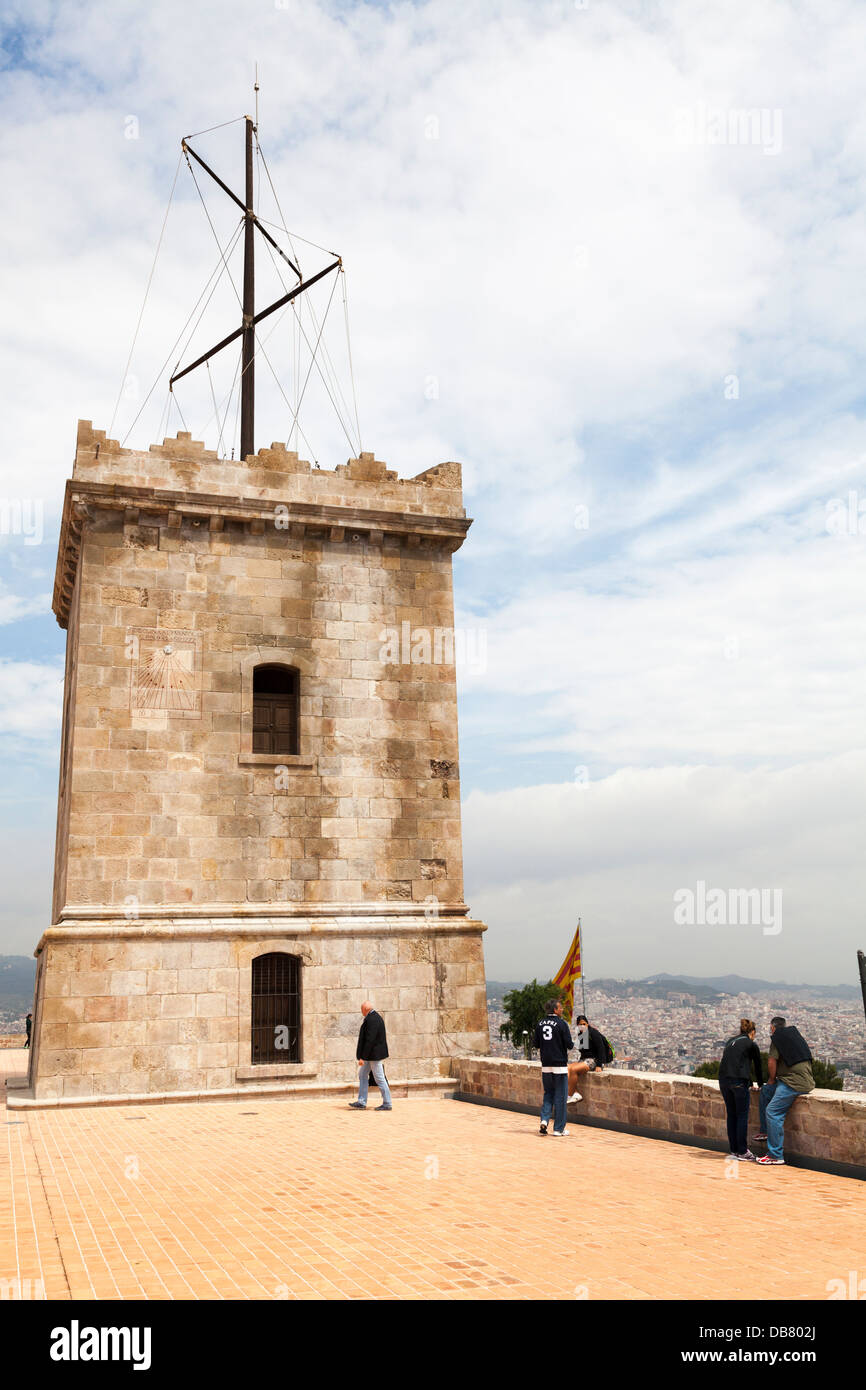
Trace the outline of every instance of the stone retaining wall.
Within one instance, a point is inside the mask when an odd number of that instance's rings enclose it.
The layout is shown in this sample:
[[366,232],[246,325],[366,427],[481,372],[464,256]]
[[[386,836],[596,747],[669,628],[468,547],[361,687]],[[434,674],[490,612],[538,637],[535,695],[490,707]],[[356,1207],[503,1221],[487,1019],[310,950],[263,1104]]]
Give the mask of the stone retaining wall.
[[[646,1073],[615,1069],[580,1078],[581,1103],[569,1107],[569,1123],[583,1123],[648,1132],[658,1137],[727,1150],[725,1107],[716,1082],[686,1076]],[[785,1123],[785,1156],[805,1166],[827,1166],[861,1170],[853,1175],[866,1177],[866,1094],[815,1089],[809,1096],[795,1101]],[[540,1063],[484,1057],[452,1058],[452,1075],[459,1081],[459,1097],[540,1111],[542,1095]],[[753,1092],[749,1135],[758,1130],[758,1097]]]

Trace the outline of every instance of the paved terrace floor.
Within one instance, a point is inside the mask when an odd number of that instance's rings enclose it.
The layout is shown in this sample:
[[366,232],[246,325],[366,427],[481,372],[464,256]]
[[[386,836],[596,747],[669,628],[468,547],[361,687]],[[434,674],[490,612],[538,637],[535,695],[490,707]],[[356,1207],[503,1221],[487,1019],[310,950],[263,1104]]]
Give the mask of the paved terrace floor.
[[[572,1139],[541,1138],[531,1116],[440,1099],[398,1101],[390,1114],[354,1112],[331,1101],[255,1101],[158,1105],[5,1113],[0,1150],[0,1277],[26,1292],[42,1286],[48,1299],[540,1299],[761,1298],[783,1290],[787,1298],[826,1299],[828,1283],[862,1267],[866,1236],[866,1189],[855,1180],[789,1168],[734,1167],[717,1153],[598,1129],[572,1127]],[[25,1070],[23,1052],[0,1054],[0,1067],[13,1074]]]

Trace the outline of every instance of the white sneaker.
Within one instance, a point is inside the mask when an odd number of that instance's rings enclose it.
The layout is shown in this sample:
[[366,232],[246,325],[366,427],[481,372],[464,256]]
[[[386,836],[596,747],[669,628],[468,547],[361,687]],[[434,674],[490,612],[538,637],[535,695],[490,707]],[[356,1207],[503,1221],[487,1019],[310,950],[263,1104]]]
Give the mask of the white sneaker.
[[554,1137],[571,1137],[570,1133],[567,1128],[566,1128],[561,1131],[553,1131]]
[[577,1091],[575,1091],[572,1095],[567,1098],[568,1103],[575,1103],[579,1102],[583,1100],[582,1094]]

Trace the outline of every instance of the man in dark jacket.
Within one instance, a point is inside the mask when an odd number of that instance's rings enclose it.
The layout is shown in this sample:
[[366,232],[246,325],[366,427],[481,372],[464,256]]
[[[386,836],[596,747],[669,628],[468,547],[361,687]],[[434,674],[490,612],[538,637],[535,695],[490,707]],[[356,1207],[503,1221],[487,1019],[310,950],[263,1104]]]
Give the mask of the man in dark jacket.
[[561,1001],[548,1000],[546,1007],[546,1014],[536,1026],[533,1045],[540,1050],[544,1095],[539,1132],[546,1136],[552,1111],[554,1122],[554,1136],[559,1137],[569,1137],[566,1125],[566,1102],[568,1083],[568,1052],[574,1045],[569,1028],[562,1016],[563,1008]]
[[382,1104],[375,1108],[379,1111],[391,1111],[392,1101],[382,1062],[389,1056],[384,1021],[369,1001],[365,1001],[361,1007],[363,1021],[360,1029],[356,1053],[359,1069],[359,1086],[358,1099],[350,1104],[350,1108],[366,1109],[370,1076],[371,1072],[382,1096]]
[[771,1039],[768,1057],[769,1080],[760,1092],[761,1133],[754,1138],[767,1140],[768,1153],[757,1161],[763,1165],[784,1165],[783,1147],[785,1118],[790,1107],[798,1096],[805,1095],[815,1088],[811,1051],[797,1028],[787,1024],[784,1016],[774,1016],[770,1026]]

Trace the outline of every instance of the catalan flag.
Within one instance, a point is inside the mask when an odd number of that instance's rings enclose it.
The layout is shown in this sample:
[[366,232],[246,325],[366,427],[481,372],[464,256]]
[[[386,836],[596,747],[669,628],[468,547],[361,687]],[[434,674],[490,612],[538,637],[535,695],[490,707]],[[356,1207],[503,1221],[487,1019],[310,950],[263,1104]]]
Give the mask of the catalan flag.
[[558,986],[566,993],[563,999],[563,1017],[570,1023],[572,1018],[574,999],[574,982],[582,977],[581,957],[580,924],[579,920],[575,935],[563,964],[553,981]]

